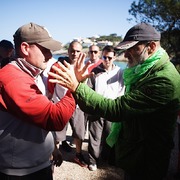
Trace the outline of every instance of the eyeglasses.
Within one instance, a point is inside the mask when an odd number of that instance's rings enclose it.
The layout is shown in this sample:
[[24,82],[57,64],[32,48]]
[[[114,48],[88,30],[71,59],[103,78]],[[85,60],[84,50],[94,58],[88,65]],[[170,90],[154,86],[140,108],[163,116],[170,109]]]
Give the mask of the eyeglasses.
[[96,54],[99,52],[97,51],[89,51],[91,54],[95,53]]
[[112,57],[106,56],[102,56],[102,59],[105,60],[107,59],[112,60],[114,58]]

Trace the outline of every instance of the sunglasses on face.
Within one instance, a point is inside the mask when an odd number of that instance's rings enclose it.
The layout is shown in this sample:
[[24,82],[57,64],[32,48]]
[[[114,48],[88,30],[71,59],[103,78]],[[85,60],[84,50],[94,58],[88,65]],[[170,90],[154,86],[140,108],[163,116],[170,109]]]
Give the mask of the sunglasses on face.
[[102,56],[103,61],[104,60],[108,60],[106,59],[111,60],[114,58],[112,57],[106,56]]
[[91,49],[90,53],[93,54],[93,53],[96,54],[99,52],[97,51],[92,51]]

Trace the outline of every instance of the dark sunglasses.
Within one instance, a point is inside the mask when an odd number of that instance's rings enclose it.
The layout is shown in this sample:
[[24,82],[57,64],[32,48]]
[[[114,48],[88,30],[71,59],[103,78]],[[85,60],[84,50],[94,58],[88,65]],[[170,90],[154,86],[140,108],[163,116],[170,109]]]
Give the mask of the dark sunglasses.
[[95,53],[96,54],[99,52],[97,51],[90,51],[91,54]]
[[114,58],[112,57],[106,56],[102,56],[102,59],[105,60],[107,59],[112,60]]

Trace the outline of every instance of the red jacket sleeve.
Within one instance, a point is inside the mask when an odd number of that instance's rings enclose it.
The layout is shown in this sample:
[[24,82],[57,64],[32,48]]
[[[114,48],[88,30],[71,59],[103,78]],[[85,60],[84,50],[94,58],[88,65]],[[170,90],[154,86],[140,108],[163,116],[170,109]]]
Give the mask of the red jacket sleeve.
[[54,131],[58,131],[62,130],[71,117],[75,109],[76,104],[74,99],[70,91],[67,91],[66,95],[58,102],[56,104],[50,101],[47,97],[42,94],[35,83],[33,78],[26,73],[25,73],[20,70],[14,70],[10,69],[6,69],[6,71],[4,74],[1,72],[2,79],[0,88],[1,94],[3,98],[0,98],[0,104],[10,113],[14,115],[23,121],[36,125],[46,130]]

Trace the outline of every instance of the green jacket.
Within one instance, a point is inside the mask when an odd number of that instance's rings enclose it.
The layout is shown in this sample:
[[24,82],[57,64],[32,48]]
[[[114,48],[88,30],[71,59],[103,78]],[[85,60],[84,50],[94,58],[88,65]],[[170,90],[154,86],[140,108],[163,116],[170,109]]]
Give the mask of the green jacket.
[[116,157],[117,165],[129,173],[135,173],[142,172],[146,175],[150,173],[152,177],[163,176],[167,171],[171,150],[174,147],[173,138],[178,111],[180,108],[180,76],[172,63],[167,59],[161,58],[152,68],[148,70],[142,79],[141,79],[132,87],[130,92],[114,100],[104,98],[103,96],[99,95],[83,83],[80,83],[74,95],[81,109],[87,113],[91,113],[97,114],[113,122],[122,122],[122,128],[117,142],[115,146],[116,152]]

